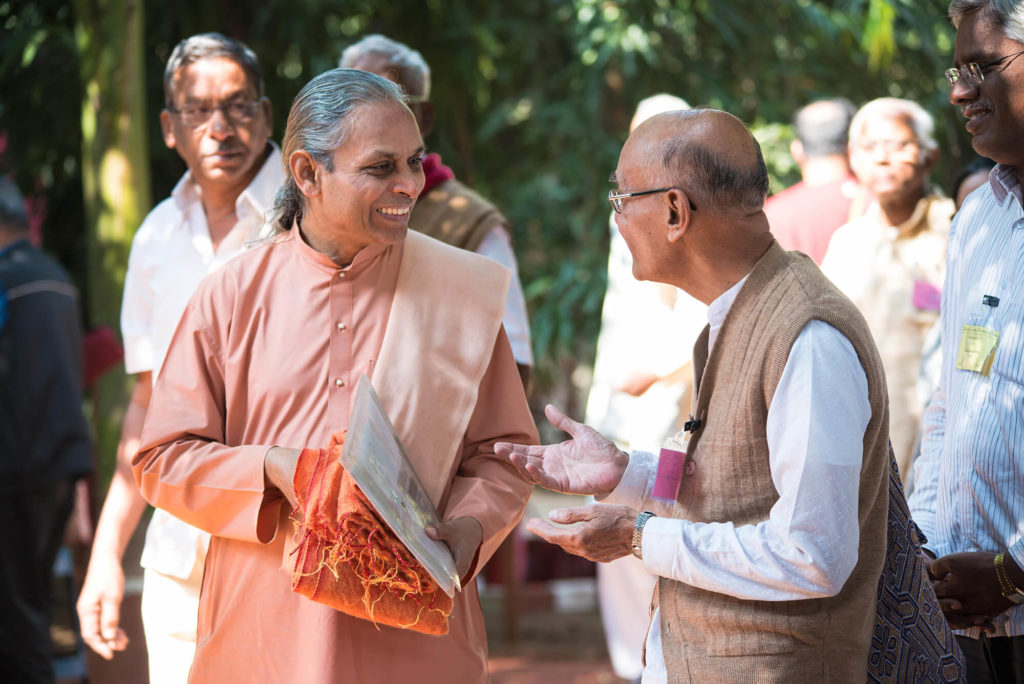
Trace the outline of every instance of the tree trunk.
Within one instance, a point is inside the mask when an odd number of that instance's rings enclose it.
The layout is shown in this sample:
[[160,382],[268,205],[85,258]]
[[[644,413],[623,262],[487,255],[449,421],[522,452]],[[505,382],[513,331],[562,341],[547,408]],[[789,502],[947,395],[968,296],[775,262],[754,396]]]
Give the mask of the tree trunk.
[[[132,237],[150,207],[149,155],[147,145],[143,41],[144,31],[143,0],[75,0],[75,37],[79,55],[82,83],[81,123],[82,129],[82,179],[88,241],[87,307],[92,325],[105,325],[119,331],[121,299]],[[129,386],[121,366],[100,381],[93,407],[93,420],[96,430],[96,446],[104,481],[112,468]]]

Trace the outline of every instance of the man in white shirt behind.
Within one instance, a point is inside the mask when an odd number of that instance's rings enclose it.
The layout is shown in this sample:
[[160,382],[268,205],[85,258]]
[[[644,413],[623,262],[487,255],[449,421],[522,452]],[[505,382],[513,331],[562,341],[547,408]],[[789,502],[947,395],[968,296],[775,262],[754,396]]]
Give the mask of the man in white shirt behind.
[[[181,314],[200,279],[237,254],[259,234],[284,175],[279,148],[269,141],[272,119],[255,54],[247,46],[214,32],[185,38],[173,50],[163,75],[166,105],[160,116],[165,144],[178,152],[188,169],[169,197],[152,210],[135,235],[129,260],[122,311],[126,372],[136,374],[136,382],[123,423],[115,470],[96,530],[89,566],[77,606],[84,641],[105,659],[127,646],[127,636],[119,626],[125,579],[121,562],[126,547],[147,505],[135,484],[130,465],[138,444],[154,382]],[[142,560],[145,571],[142,608],[151,682],[185,682],[195,647],[198,600],[209,536],[158,509],[149,524]]]
[[[674,449],[662,449],[660,457],[636,451],[627,455],[595,431],[548,407],[547,417],[573,439],[551,446],[496,445],[528,480],[559,492],[596,494],[610,504],[552,511],[551,522],[531,519],[528,529],[571,552],[603,563],[632,553],[660,578],[642,681],[857,681],[894,676],[888,663],[921,668],[942,682],[960,672],[954,643],[944,624],[935,625],[929,653],[921,653],[897,623],[895,633],[879,635],[886,651],[874,658],[872,634],[893,625],[876,621],[880,577],[884,577],[891,503],[903,503],[888,446],[888,410],[882,366],[865,321],[804,254],[784,252],[773,239],[763,209],[768,177],[758,145],[740,121],[723,111],[697,110],[658,115],[636,129],[622,149],[609,198],[634,260],[634,277],[673,284],[709,305],[709,324],[693,349],[697,393],[692,416]],[[908,600],[938,613],[919,558],[907,570],[926,594],[905,594]]]

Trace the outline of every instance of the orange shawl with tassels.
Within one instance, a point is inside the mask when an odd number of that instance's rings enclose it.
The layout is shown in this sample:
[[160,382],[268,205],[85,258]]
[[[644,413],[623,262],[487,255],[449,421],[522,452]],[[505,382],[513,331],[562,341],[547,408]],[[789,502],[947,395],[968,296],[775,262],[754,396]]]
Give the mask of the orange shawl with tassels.
[[299,456],[293,482],[299,504],[291,516],[296,525],[296,544],[290,553],[293,591],[344,613],[380,624],[435,635],[446,635],[453,602],[385,524],[339,462],[344,433],[334,434],[327,449],[304,449]]

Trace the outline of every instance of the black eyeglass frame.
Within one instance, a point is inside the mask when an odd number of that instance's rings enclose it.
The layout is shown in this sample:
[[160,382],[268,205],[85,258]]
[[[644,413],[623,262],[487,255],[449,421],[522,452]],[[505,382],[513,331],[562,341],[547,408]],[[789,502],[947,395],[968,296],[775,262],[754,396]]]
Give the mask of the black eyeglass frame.
[[970,62],[959,67],[952,67],[944,71],[944,75],[950,88],[954,86],[956,82],[962,78],[966,80],[968,84],[976,86],[980,85],[984,80],[985,74],[985,70],[1002,64],[1002,63],[1024,54],[1024,49],[984,63]]
[[[247,124],[256,117],[267,98],[262,96],[256,100],[239,101],[235,100],[225,102],[212,106],[174,108],[166,105],[165,110],[181,119],[183,123],[191,128],[199,129],[209,125],[215,111],[219,110],[227,122],[234,126],[242,126]],[[190,109],[206,111],[206,116],[198,123],[186,112]],[[240,117],[229,113],[231,107],[237,108],[242,107],[244,111]]]
[[[622,200],[632,197],[636,197],[669,191],[678,188],[674,186],[642,191],[619,193],[614,189],[609,190],[608,199],[613,209],[617,213],[622,213]],[[697,211],[696,205],[688,197],[688,201],[691,211]]]

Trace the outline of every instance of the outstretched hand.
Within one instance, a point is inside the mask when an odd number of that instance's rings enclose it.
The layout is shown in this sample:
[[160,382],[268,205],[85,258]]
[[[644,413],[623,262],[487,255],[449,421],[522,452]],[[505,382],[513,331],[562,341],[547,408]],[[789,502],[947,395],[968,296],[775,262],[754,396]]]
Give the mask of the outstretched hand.
[[557,444],[531,446],[500,442],[495,444],[495,454],[508,458],[525,480],[550,490],[573,494],[605,495],[613,491],[618,484],[630,458],[610,441],[592,428],[569,418],[550,403],[545,409],[545,414],[553,426],[570,434],[570,439]]
[[538,518],[528,520],[527,530],[548,541],[558,545],[569,553],[597,562],[609,562],[629,554],[633,533],[633,528],[638,512],[624,505],[592,504],[588,506],[553,510],[548,516],[557,526]]

